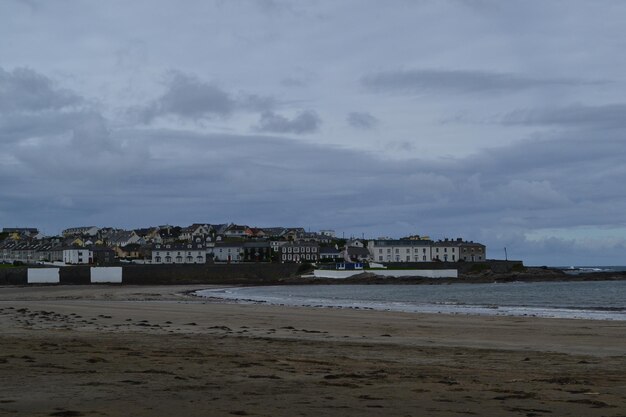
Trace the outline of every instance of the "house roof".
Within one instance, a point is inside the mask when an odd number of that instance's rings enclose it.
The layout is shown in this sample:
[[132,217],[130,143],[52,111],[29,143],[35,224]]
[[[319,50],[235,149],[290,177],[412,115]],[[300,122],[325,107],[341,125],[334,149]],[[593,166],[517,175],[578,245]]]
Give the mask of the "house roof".
[[367,248],[353,247],[348,247],[347,250],[349,255],[352,256],[369,256],[370,254],[369,250]]
[[215,246],[216,248],[225,247],[244,247],[244,242],[216,242]]
[[401,240],[386,239],[382,240],[375,240],[369,241],[374,243],[374,246],[379,246],[377,247],[384,246],[430,246],[435,242],[428,240]]

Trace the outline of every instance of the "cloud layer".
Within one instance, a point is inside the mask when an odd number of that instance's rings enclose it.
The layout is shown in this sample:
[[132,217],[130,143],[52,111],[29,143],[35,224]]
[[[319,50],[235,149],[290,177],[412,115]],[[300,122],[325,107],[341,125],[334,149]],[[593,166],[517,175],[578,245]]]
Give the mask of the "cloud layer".
[[28,68],[16,68],[11,71],[6,71],[0,67],[0,112],[4,113],[9,112],[38,112],[53,109],[67,108],[81,103],[81,98],[70,91],[58,87],[51,79]]
[[496,258],[506,245],[511,257],[523,257],[530,263],[622,263],[626,236],[626,169],[626,118],[623,40],[626,9],[620,2],[571,0],[566,3],[514,1],[461,2],[454,0],[405,2],[383,5],[373,0],[295,2],[187,1],[183,6],[163,0],[85,4],[76,0],[52,3],[8,1],[0,3],[0,178],[0,226],[42,226],[47,233],[82,224],[139,226],[147,224],[238,221],[259,225],[293,224],[313,229],[328,228],[358,236],[429,234],[436,238],[461,236],[486,243]]
[[255,129],[260,132],[285,133],[305,134],[317,132],[319,129],[322,121],[315,111],[307,110],[300,112],[292,118],[290,119],[282,115],[268,111],[262,113],[258,124]]
[[554,86],[573,86],[598,83],[564,78],[537,78],[511,73],[502,73],[487,71],[413,69],[409,70],[387,71],[367,75],[360,80],[365,88],[377,92],[382,92],[407,94],[430,93],[463,94],[500,94]]
[[[366,152],[323,146],[282,137],[206,133],[160,128],[113,128],[107,119],[93,110],[70,114],[52,131],[35,136],[24,132],[2,143],[3,196],[0,211],[24,223],[40,222],[44,211],[47,226],[89,223],[125,225],[231,220],[261,224],[296,224],[313,228],[336,227],[357,235],[428,233],[435,229],[440,237],[466,236],[543,261],[540,249],[552,244],[574,253],[606,255],[623,249],[625,240],[589,240],[586,247],[580,239],[541,237],[541,230],[586,227],[606,228],[613,224],[626,224],[626,197],[617,191],[626,180],[626,169],[621,168],[626,156],[622,130],[604,134],[600,143],[582,135],[532,139],[503,147],[488,149],[468,157],[441,160],[411,159],[400,161],[382,159]],[[271,126],[281,133],[303,133],[308,127],[294,127],[297,117]],[[50,105],[46,111],[29,119],[34,125],[50,126]],[[64,115],[65,102],[59,101],[54,111]],[[536,232],[532,239],[525,235],[529,229]],[[534,156],[523,157],[531,148]]]

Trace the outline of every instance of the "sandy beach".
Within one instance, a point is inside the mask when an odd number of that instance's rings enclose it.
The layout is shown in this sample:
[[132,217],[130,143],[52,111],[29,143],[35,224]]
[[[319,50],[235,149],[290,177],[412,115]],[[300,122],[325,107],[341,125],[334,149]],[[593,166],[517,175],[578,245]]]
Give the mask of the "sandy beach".
[[500,317],[460,316],[221,303],[190,296],[187,291],[207,286],[100,286],[0,287],[0,416],[351,416],[626,416],[626,322]]

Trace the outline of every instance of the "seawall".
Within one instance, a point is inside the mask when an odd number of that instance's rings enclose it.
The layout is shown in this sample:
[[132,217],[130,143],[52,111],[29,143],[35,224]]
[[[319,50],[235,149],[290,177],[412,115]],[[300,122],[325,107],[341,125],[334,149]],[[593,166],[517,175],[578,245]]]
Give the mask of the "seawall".
[[[126,265],[121,267],[121,283],[136,285],[187,284],[253,284],[257,285],[277,283],[284,279],[296,277],[300,264],[260,264],[216,264],[194,265]],[[92,268],[88,266],[70,266],[51,269],[58,270],[58,280],[59,284],[73,285],[92,284]],[[19,267],[17,268],[0,268],[0,285],[28,285],[28,267]],[[119,282],[118,277],[120,267],[106,268],[97,268],[99,281],[110,270],[112,282]]]

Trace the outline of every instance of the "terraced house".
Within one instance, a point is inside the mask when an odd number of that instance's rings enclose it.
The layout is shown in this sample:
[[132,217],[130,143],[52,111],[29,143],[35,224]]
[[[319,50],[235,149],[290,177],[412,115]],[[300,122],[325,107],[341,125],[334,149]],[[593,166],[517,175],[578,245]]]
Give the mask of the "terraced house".
[[431,240],[400,240],[385,239],[381,240],[375,240],[369,241],[367,247],[370,254],[370,260],[377,262],[428,262],[432,261],[431,254],[431,250],[433,243]]
[[206,249],[204,243],[178,243],[156,244],[152,247],[151,256],[151,262],[154,264],[201,264],[206,263]]
[[319,244],[315,242],[289,242],[279,247],[280,253],[279,259],[281,263],[317,262],[319,259]]
[[436,242],[428,239],[382,239],[369,241],[368,246],[371,261],[376,262],[453,262],[465,261],[470,262],[482,262],[486,260],[486,246],[472,241],[468,242],[460,238],[454,240],[450,239],[440,240]]

